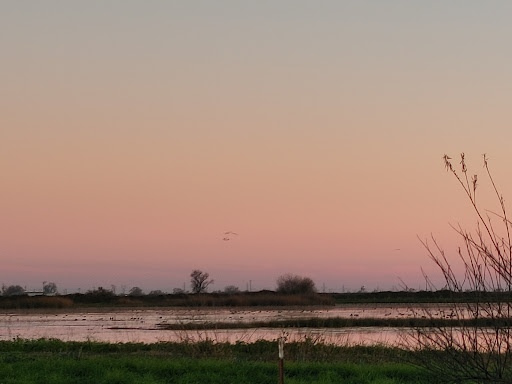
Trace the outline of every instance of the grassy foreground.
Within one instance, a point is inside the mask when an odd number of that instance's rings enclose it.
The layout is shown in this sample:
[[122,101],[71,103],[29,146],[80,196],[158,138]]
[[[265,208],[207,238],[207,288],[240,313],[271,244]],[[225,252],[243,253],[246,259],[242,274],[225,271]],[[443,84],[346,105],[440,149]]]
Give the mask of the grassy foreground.
[[[56,340],[38,340],[32,341],[17,339],[18,340],[0,342],[0,383],[66,383],[106,383],[110,384],[121,383],[206,383],[217,384],[236,383],[278,383],[277,343],[264,341],[248,344],[239,343],[234,345],[205,342],[198,343],[114,344],[90,342],[63,342]],[[313,383],[324,384],[333,383],[366,384],[430,383],[435,382],[432,376],[419,368],[398,362],[402,357],[403,351],[379,347],[340,347],[317,344],[307,340],[299,343],[289,343],[285,350],[285,383]]]

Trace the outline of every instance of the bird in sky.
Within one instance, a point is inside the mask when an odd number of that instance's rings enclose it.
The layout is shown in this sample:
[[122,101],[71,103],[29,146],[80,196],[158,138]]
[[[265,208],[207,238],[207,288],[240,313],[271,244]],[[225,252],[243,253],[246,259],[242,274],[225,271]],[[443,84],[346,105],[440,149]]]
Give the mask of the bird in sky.
[[235,235],[238,236],[238,233],[231,231],[226,231],[225,233],[224,231],[224,236],[222,240],[224,241],[228,241],[231,240],[231,235]]

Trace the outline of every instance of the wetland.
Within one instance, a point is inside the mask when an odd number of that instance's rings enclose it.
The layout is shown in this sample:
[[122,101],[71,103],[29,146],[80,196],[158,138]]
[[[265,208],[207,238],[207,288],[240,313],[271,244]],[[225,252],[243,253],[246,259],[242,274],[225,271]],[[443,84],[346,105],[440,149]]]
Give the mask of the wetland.
[[395,346],[404,328],[421,325],[421,321],[432,321],[421,314],[427,311],[436,315],[440,321],[449,316],[450,304],[435,303],[427,304],[373,304],[343,304],[325,307],[199,307],[195,308],[173,307],[147,307],[125,308],[92,307],[82,308],[4,310],[0,311],[0,340],[25,339],[58,339],[64,341],[131,342],[153,343],[158,342],[195,342],[207,340],[218,342],[254,342],[258,340],[274,340],[285,335],[288,340],[298,341],[307,337],[338,345],[355,344],[380,344]]

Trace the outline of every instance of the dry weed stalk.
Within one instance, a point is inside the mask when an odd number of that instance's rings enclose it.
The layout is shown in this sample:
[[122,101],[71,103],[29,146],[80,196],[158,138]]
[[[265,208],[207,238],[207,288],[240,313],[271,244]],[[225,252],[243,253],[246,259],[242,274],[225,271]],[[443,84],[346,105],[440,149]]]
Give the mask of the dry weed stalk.
[[[417,328],[404,338],[405,346],[417,350],[416,362],[436,373],[445,381],[458,382],[512,382],[512,341],[511,337],[512,287],[512,245],[510,237],[510,227],[511,223],[508,219],[503,197],[497,188],[488,165],[488,158],[483,154],[484,168],[499,202],[501,213],[483,211],[477,203],[476,196],[478,181],[477,174],[469,178],[464,153],[460,157],[460,171],[456,170],[448,156],[443,157],[446,170],[451,172],[462,187],[477,217],[477,225],[474,232],[467,231],[460,226],[451,226],[462,239],[462,246],[458,247],[457,256],[463,267],[463,272],[459,273],[452,267],[455,260],[449,258],[432,235],[430,241],[420,239],[429,256],[442,273],[446,284],[446,288],[453,292],[471,292],[472,301],[468,303],[453,303],[449,317],[455,320],[455,326],[443,327]],[[499,225],[495,226],[489,214],[501,218]],[[477,321],[468,325],[467,319],[485,320],[484,325]],[[433,319],[435,314],[426,311],[427,316]]]

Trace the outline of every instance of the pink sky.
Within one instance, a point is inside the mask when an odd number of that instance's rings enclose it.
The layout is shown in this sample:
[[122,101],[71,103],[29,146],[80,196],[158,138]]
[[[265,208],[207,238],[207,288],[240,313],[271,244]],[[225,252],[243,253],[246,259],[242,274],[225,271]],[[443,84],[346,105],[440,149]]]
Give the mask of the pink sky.
[[[508,167],[510,163],[512,79],[510,46],[512,6],[507,2],[412,2],[395,0],[383,3],[355,1],[209,2],[112,1],[107,3],[11,2],[0,5],[2,80],[0,91],[0,213],[1,283],[40,288],[42,281],[55,281],[61,291],[113,286],[168,290],[188,284],[191,270],[198,268],[210,273],[217,291],[229,285],[273,290],[277,276],[288,272],[312,277],[320,289],[332,290],[399,289],[402,281],[414,288],[423,287],[421,267],[435,278],[436,272],[417,238],[435,234],[450,252],[458,245],[449,224],[460,222],[472,227],[475,221],[454,179],[443,170],[442,155],[465,152],[471,166],[480,176],[483,202],[493,210],[497,204],[484,194],[488,186],[482,171],[480,154],[487,153],[504,197],[512,193]],[[238,232],[230,241],[222,241],[225,230]]]

